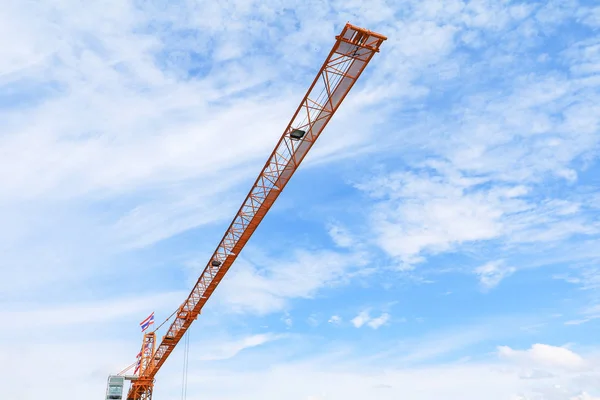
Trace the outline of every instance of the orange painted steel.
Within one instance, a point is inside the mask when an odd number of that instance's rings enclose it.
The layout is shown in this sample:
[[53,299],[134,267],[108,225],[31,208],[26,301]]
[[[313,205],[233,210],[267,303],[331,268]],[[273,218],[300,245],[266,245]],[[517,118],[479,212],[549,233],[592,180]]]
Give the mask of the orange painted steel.
[[127,400],[151,399],[154,377],[192,323],[197,318],[206,302],[216,288],[289,180],[298,167],[367,65],[387,37],[347,23],[336,39],[335,44],[278,142],[242,205],[231,223],[188,297],[175,313],[175,318],[156,350],[152,359],[132,384]]
[[150,400],[152,396],[154,375],[149,374],[153,371],[155,364],[155,350],[156,338],[154,332],[149,332],[144,334],[142,345],[140,353],[141,354],[138,378],[133,382],[128,395],[128,399]]

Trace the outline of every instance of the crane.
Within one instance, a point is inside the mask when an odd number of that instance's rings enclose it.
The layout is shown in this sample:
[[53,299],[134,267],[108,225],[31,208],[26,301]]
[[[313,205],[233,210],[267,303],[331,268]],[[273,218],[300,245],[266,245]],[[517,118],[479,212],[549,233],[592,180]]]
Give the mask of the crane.
[[138,376],[127,376],[113,375],[109,377],[106,399],[121,399],[124,378],[132,381],[126,400],[151,400],[156,375],[191,325],[197,318],[208,300],[288,182],[367,65],[387,38],[381,34],[347,23],[337,37],[333,47],[258,176],[252,187],[187,298],[173,314],[174,319],[158,345],[156,338],[156,330],[144,334],[140,355]]

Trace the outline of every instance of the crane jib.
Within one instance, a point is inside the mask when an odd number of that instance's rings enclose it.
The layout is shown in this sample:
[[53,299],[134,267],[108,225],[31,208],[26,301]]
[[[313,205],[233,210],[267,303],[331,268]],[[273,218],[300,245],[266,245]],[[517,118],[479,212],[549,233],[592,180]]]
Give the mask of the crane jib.
[[[203,307],[292,176],[373,56],[387,37],[347,23],[340,34],[336,38],[336,42],[265,164],[262,170],[189,295],[176,312],[172,323],[151,357],[147,359],[146,364],[137,379],[133,380],[127,399],[132,400],[151,399],[155,375],[169,356],[194,320],[198,317]],[[145,338],[145,346],[152,340],[152,348],[154,338]]]

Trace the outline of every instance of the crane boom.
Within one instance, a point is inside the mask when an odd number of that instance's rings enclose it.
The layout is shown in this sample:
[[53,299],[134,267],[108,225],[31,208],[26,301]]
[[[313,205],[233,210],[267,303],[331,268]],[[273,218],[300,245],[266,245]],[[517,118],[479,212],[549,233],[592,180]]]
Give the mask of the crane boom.
[[[292,176],[373,56],[387,37],[347,23],[336,38],[336,42],[264,166],[262,170],[189,295],[174,314],[174,319],[152,357],[146,360],[137,380],[133,381],[127,399],[132,400],[151,399],[154,377],[198,315],[245,245]],[[144,350],[149,338],[145,338]]]

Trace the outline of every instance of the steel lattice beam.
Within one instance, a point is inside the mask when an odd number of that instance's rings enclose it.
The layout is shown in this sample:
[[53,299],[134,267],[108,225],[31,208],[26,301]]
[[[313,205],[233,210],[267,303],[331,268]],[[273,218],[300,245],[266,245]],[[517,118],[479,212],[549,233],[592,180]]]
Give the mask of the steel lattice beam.
[[[175,318],[156,350],[152,361],[140,375],[139,379],[133,382],[128,396],[129,400],[150,399],[154,377],[197,316],[266,214],[321,133],[369,62],[387,37],[352,25],[346,24],[320,70],[271,154],[261,172],[188,297],[175,314]],[[291,135],[296,130],[304,131],[303,137],[294,139]]]

